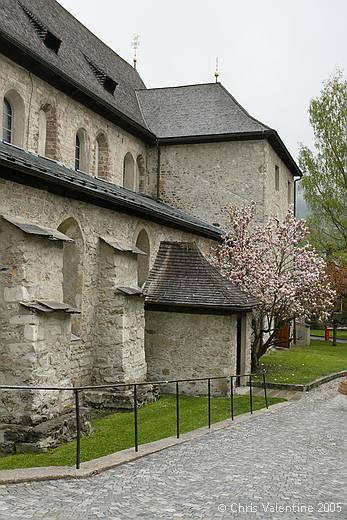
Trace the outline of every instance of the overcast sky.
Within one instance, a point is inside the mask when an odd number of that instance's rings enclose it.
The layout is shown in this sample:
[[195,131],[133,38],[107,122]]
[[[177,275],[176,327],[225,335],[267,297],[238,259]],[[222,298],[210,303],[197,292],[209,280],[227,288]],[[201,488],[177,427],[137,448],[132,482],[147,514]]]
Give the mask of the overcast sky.
[[300,141],[311,146],[313,141],[307,113],[309,100],[319,94],[323,81],[329,77],[337,66],[347,71],[347,39],[346,34],[347,0],[164,0],[60,0],[60,3],[101,39],[127,61],[132,61],[131,41],[135,32],[141,35],[138,70],[147,87],[169,86],[209,82],[214,81],[215,57],[219,57],[220,81],[253,116],[277,130],[296,159]]

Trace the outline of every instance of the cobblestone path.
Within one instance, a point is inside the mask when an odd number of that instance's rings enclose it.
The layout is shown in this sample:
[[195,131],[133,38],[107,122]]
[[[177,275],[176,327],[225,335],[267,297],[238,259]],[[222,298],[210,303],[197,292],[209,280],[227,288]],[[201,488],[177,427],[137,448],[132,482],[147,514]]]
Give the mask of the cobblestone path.
[[[85,480],[55,481],[20,484],[0,487],[0,520],[24,520],[29,519],[60,520],[119,519],[164,520],[227,519],[231,518],[252,519],[347,519],[347,480],[346,476],[347,460],[346,454],[347,408],[343,396],[336,394],[337,381],[334,381],[304,395],[299,401],[291,401],[288,406],[259,416],[238,425],[165,450]],[[341,503],[341,513],[331,510],[339,508]],[[287,507],[287,512],[282,512],[280,507]]]

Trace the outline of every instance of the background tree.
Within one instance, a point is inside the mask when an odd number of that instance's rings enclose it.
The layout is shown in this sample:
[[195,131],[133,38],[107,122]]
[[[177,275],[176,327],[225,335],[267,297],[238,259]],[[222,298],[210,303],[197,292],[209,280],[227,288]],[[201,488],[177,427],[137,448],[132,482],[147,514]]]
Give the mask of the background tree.
[[289,320],[300,317],[312,317],[327,320],[335,299],[335,291],[331,288],[326,271],[326,263],[306,240],[308,230],[303,220],[295,220],[292,207],[283,222],[273,219],[265,225],[253,225],[256,205],[252,204],[241,208],[233,206],[228,209],[230,224],[223,238],[223,243],[215,250],[211,262],[220,270],[222,274],[248,293],[259,299],[259,306],[254,310],[252,356],[252,370],[256,369],[259,359],[274,342],[276,334]]
[[327,272],[330,278],[330,282],[336,293],[336,298],[334,311],[338,312],[347,311],[347,266],[343,265],[339,265],[334,262],[330,262],[327,267]]
[[310,210],[310,215],[307,221],[311,233],[310,240],[318,250],[325,254],[328,259],[334,259],[347,265],[347,136],[346,132],[347,124],[347,82],[343,78],[342,72],[338,70],[334,76],[324,84],[323,90],[318,98],[312,100],[309,107],[310,122],[313,129],[315,140],[315,153],[305,146],[301,146],[299,157],[300,166],[304,173],[302,184],[304,191],[304,196]]

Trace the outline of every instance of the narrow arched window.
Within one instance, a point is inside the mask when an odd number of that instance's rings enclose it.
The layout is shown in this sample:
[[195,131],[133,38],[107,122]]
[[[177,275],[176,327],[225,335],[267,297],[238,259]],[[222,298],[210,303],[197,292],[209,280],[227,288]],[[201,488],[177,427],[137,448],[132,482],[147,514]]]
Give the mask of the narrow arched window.
[[133,156],[129,152],[125,155],[124,159],[123,170],[123,186],[128,189],[133,190],[134,190],[135,186],[135,162]]
[[150,262],[150,244],[148,235],[144,228],[139,233],[136,241],[136,245],[145,255],[138,255],[137,261],[138,271],[137,269],[138,280],[138,284],[141,288],[148,278]]
[[[67,218],[57,229],[73,240],[72,242],[64,242],[63,251],[63,301],[68,304],[82,311],[82,302],[84,279],[84,241],[81,229],[77,221],[73,218]],[[73,314],[71,317],[71,331],[76,336],[80,336],[81,330],[81,314]]]
[[100,133],[97,137],[95,145],[95,173],[98,178],[105,179],[109,179],[109,152],[107,139],[104,133]]
[[39,111],[38,118],[38,154],[56,160],[58,159],[58,142],[56,108],[54,104],[48,103],[43,103]]
[[75,142],[75,170],[79,170],[85,172],[89,172],[89,145],[88,134],[84,128],[80,128],[76,133]]
[[3,141],[7,143],[12,143],[13,137],[13,112],[11,104],[5,96],[3,104]]
[[42,109],[40,109],[39,114],[39,123],[38,144],[38,154],[43,156],[46,155],[47,130],[47,117],[46,113],[47,112]]
[[136,189],[141,193],[145,193],[146,191],[146,170],[145,161],[142,155],[137,156],[137,178]]
[[24,139],[25,115],[25,110],[24,101],[17,91],[11,89],[5,93],[3,100],[3,110],[2,133],[2,137],[3,141],[19,147],[23,147]]
[[75,170],[80,170],[81,156],[81,143],[80,138],[78,134],[76,134],[75,143]]

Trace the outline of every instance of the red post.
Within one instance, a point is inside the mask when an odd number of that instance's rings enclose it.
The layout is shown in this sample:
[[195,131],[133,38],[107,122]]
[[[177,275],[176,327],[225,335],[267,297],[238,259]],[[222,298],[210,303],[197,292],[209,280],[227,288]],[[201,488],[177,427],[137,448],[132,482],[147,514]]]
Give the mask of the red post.
[[330,331],[327,325],[325,325],[325,341],[328,342],[330,341]]

